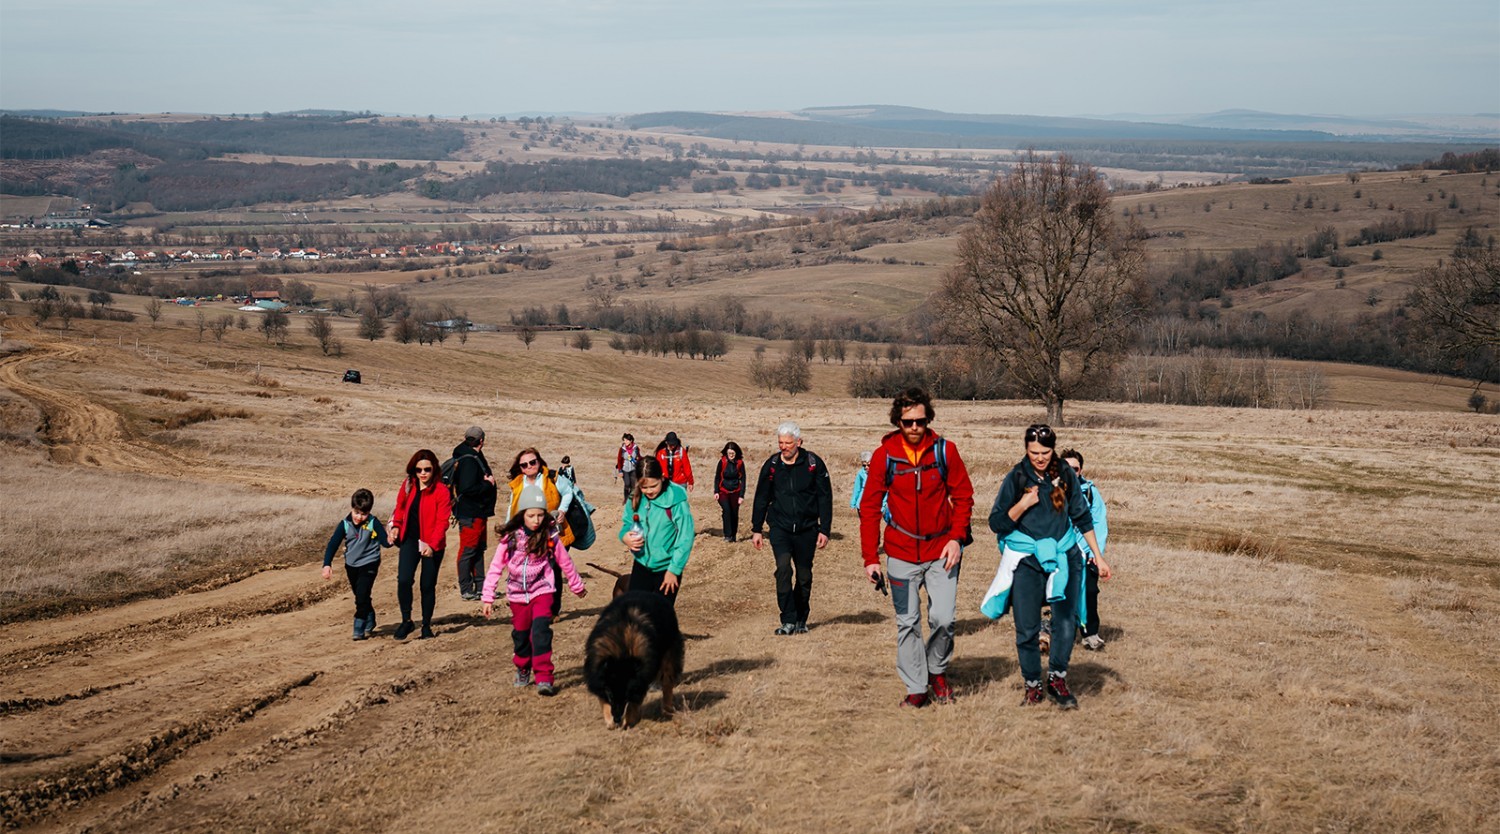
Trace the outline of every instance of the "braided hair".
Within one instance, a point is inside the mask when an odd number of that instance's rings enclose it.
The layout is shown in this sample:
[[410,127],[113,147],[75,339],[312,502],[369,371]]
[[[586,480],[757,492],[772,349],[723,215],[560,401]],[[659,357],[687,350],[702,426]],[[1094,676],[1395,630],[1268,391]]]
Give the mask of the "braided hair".
[[1043,476],[1051,483],[1050,498],[1054,511],[1063,512],[1067,502],[1067,489],[1061,473],[1061,459],[1056,452],[1057,436],[1050,426],[1043,424],[1033,424],[1026,429],[1024,439],[1025,444],[1035,442],[1053,451]]

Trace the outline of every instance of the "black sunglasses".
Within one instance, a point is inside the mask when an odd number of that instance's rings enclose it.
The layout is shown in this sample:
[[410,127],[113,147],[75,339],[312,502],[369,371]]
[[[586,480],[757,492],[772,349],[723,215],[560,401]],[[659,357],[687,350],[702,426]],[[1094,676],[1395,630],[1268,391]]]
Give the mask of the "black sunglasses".
[[1026,441],[1039,440],[1055,436],[1054,432],[1049,426],[1042,424],[1037,424],[1026,428],[1025,437]]
[[923,418],[910,419],[902,418],[899,421],[902,427],[924,427],[928,426],[931,420],[925,417]]
[[523,467],[526,467],[539,464],[539,459],[530,459],[532,460],[522,461],[518,464]]

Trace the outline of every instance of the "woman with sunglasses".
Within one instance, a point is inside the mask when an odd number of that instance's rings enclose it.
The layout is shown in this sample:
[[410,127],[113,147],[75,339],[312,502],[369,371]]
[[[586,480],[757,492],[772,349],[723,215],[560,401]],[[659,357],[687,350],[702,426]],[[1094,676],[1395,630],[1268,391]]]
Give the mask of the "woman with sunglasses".
[[391,538],[399,548],[397,593],[403,621],[394,632],[395,639],[404,640],[415,628],[411,615],[413,599],[412,588],[419,566],[421,574],[422,621],[420,640],[435,637],[431,627],[437,581],[445,548],[447,530],[452,509],[449,489],[442,484],[438,471],[440,465],[434,451],[421,448],[409,461],[406,468],[407,475],[400,487],[391,520]]
[[571,546],[575,540],[575,535],[566,522],[566,512],[576,493],[573,483],[566,478],[560,478],[551,471],[538,451],[533,447],[528,447],[517,454],[509,471],[511,495],[507,520],[516,514],[523,489],[533,487],[543,492],[546,497],[548,511],[554,515],[564,546]]
[[[1076,709],[1077,701],[1067,687],[1066,676],[1080,616],[1087,616],[1083,602],[1084,556],[1077,543],[1083,539],[1092,552],[1101,580],[1108,580],[1112,574],[1095,533],[1091,514],[1076,473],[1056,454],[1057,436],[1048,425],[1036,424],[1026,428],[1023,438],[1025,456],[1006,474],[989,515],[989,527],[998,537],[1002,552],[1000,571],[980,610],[996,619],[1010,606],[1014,616],[1017,652],[1025,687],[1023,705],[1040,704],[1048,695],[1063,709]],[[1041,608],[1050,601],[1052,607],[1049,670],[1044,687],[1040,656]]]

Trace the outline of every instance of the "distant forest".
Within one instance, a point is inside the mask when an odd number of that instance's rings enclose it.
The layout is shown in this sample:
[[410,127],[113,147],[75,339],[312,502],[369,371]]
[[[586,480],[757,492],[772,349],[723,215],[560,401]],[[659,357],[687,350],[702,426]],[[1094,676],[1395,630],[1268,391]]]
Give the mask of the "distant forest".
[[698,166],[694,162],[643,159],[579,159],[575,160],[551,160],[540,163],[520,163],[490,162],[482,173],[465,176],[450,182],[428,181],[421,184],[420,193],[428,197],[458,201],[471,201],[495,194],[529,192],[545,193],[578,191],[599,193],[622,197],[641,192],[650,192],[691,176]]
[[7,159],[62,159],[111,148],[131,148],[161,159],[205,158],[226,153],[261,153],[270,155],[307,156],[339,159],[363,157],[418,160],[444,159],[465,145],[461,129],[442,125],[425,125],[415,120],[351,121],[368,115],[335,116],[277,116],[250,118],[213,118],[180,123],[107,120],[68,123],[0,116],[0,155]]

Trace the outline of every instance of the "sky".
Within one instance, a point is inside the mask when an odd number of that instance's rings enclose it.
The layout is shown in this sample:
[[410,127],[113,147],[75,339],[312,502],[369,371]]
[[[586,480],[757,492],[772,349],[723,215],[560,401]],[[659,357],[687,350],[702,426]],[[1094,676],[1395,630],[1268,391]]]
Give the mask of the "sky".
[[1500,113],[1500,3],[1495,0],[1139,0],[529,0],[0,0],[0,108],[129,112],[260,113],[312,108],[459,117],[531,113],[633,113],[663,110],[776,111],[820,106],[892,104],[968,113],[1048,115],[1187,114],[1234,109],[1355,116]]

